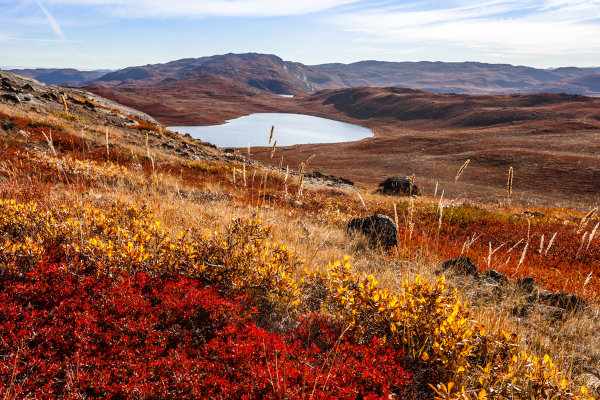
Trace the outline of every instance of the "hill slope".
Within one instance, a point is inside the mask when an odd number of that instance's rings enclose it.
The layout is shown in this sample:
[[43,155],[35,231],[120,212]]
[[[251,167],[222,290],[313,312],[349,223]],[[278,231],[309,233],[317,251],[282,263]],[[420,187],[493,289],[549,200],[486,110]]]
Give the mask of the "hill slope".
[[398,62],[364,61],[348,64],[305,65],[297,62],[284,61],[275,55],[249,53],[245,54],[229,54],[198,58],[183,59],[162,64],[131,67],[107,74],[97,80],[94,84],[106,86],[128,85],[140,87],[175,81],[183,81],[206,73],[230,78],[251,86],[274,93],[285,93],[289,94],[310,93],[323,89],[369,86],[376,87],[393,86],[413,88],[439,93],[499,94],[514,93],[565,92],[575,94],[600,95],[597,84],[598,72],[592,69],[570,67],[548,70],[505,64],[490,64],[471,62],[454,63],[436,62]]

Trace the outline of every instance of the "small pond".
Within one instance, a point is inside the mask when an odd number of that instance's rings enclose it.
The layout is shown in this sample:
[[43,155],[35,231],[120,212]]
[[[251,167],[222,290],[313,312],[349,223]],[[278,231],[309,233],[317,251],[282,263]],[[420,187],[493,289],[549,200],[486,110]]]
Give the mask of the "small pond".
[[277,140],[277,146],[288,146],[296,144],[321,143],[330,143],[355,141],[373,136],[372,130],[360,126],[328,119],[299,114],[277,113],[258,113],[229,120],[225,124],[210,126],[173,126],[168,128],[183,134],[188,133],[194,138],[209,142],[221,147],[246,147],[248,144],[253,147],[260,146],[268,146],[271,127],[275,126],[273,140]]

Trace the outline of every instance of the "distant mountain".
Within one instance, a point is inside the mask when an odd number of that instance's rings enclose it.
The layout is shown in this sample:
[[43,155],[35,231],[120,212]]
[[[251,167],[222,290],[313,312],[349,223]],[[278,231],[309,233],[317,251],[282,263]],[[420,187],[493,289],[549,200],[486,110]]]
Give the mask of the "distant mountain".
[[285,61],[275,55],[248,53],[244,54],[229,54],[178,60],[167,63],[132,67],[109,73],[95,80],[94,85],[113,87],[121,86],[132,87],[146,87],[184,81],[206,75],[219,76],[235,80],[242,84],[275,94],[292,94],[313,93],[319,90],[356,87],[405,87],[439,93],[491,94],[554,92],[600,96],[597,82],[600,69],[570,67],[551,69],[543,69],[505,64],[490,64],[474,62],[447,63],[443,62],[399,62],[365,61],[348,64],[335,63],[310,66],[295,62]]
[[101,77],[111,70],[104,70],[82,71],[74,69],[51,69],[41,68],[39,69],[10,69],[11,72],[30,77],[47,84],[74,86],[82,86],[88,82],[93,81]]
[[335,77],[322,76],[322,72],[318,70],[313,72],[311,68],[299,63],[287,62],[274,55],[248,53],[250,54],[230,54],[198,58],[183,59],[164,64],[160,64],[132,67],[106,74],[94,83],[106,86],[137,86],[158,85],[191,79],[206,75],[211,75],[229,78],[255,88],[274,93],[289,94],[313,92],[317,90],[317,82],[321,80],[327,81]]

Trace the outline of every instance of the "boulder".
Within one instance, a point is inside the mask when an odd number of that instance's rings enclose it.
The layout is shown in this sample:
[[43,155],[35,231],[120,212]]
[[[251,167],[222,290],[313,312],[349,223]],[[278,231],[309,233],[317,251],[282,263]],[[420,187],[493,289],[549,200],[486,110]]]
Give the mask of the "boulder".
[[389,177],[380,183],[377,192],[388,195],[397,195],[402,196],[419,195],[419,188],[414,184],[411,191],[411,184],[410,186],[411,178],[409,177]]
[[459,257],[446,261],[442,264],[441,269],[443,271],[450,270],[455,273],[466,275],[472,275],[476,276],[478,274],[477,267],[469,257],[459,256]]
[[21,103],[21,101],[18,96],[14,93],[6,93],[1,95],[0,96],[0,97],[6,100],[16,103]]
[[346,233],[351,234],[355,232],[359,232],[367,236],[371,244],[376,246],[380,246],[387,250],[388,249],[397,245],[397,228],[392,219],[384,215],[377,214],[368,217],[351,219],[348,224]]

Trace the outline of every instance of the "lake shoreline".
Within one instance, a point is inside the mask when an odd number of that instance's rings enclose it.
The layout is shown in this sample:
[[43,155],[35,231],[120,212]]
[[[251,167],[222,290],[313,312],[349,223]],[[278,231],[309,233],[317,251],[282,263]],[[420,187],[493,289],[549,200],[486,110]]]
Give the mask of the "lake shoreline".
[[[193,138],[214,144],[218,147],[231,147],[235,148],[273,146],[276,140],[278,146],[289,146],[305,144],[319,144],[353,142],[374,137],[374,133],[371,129],[354,124],[304,114],[288,113],[255,113],[226,121],[224,124],[204,126],[173,126],[168,129],[184,134],[190,134]],[[270,138],[271,127],[274,127],[273,137]]]

